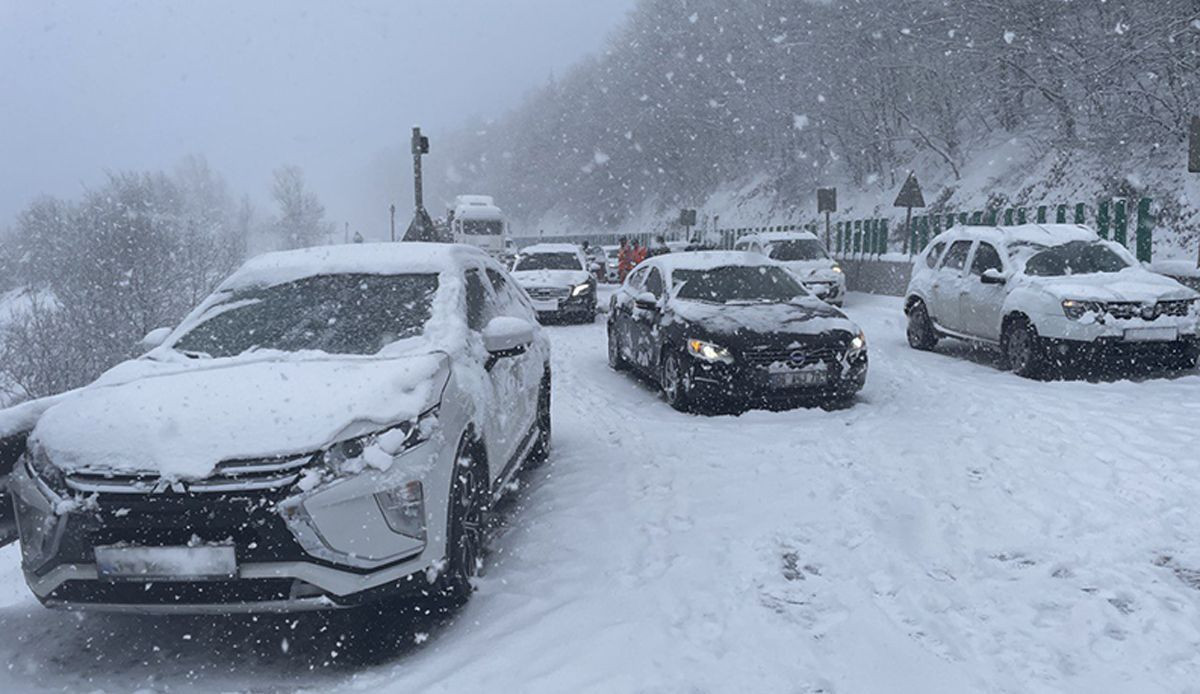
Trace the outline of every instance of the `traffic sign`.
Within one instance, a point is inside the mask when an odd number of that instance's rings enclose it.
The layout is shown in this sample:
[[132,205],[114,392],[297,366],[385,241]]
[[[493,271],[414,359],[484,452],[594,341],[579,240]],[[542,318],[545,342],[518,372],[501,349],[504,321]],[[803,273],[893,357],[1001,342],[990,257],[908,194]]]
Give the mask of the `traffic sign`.
[[831,213],[837,211],[837,188],[819,188],[817,191],[818,213]]
[[895,207],[919,208],[926,207],[923,195],[915,174],[910,173],[898,195],[894,204]]

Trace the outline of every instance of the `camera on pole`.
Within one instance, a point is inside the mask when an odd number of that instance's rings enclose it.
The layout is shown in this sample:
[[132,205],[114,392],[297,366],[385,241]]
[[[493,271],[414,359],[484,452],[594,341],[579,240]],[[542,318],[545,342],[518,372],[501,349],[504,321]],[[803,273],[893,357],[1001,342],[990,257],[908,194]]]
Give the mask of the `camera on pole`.
[[429,138],[421,134],[420,126],[414,126],[412,130],[411,150],[413,155],[414,177],[414,196],[415,206],[413,219],[404,236],[402,241],[439,242],[450,242],[448,235],[439,230],[424,207],[423,198],[422,156],[429,153],[430,149]]

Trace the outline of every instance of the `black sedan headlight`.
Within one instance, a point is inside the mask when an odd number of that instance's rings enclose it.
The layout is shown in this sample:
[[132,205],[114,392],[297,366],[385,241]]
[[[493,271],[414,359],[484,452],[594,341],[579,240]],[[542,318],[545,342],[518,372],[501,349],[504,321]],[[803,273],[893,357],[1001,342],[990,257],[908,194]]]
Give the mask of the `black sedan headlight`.
[[593,287],[592,282],[585,282],[573,287],[571,293],[571,297],[578,297],[583,296],[592,291]]
[[40,447],[28,451],[25,455],[25,460],[31,476],[48,490],[57,495],[61,495],[67,492],[66,475],[64,471],[53,463],[45,452]]

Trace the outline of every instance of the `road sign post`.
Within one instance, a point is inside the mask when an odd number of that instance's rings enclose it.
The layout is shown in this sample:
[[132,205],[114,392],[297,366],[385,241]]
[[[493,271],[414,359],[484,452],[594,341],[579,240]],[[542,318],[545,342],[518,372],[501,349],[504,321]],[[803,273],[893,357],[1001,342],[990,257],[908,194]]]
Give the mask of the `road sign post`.
[[825,245],[827,249],[830,247],[831,237],[831,213],[836,212],[837,208],[837,188],[821,188],[817,190],[818,214],[825,213]]
[[893,206],[906,208],[906,219],[903,252],[908,255],[912,254],[915,244],[911,243],[912,233],[912,208],[925,208],[925,203],[919,183],[914,173],[910,172],[895,201]]
[[413,157],[414,183],[414,198],[415,206],[413,219],[403,238],[404,241],[443,242],[450,241],[441,235],[423,205],[422,155],[429,153],[430,149],[428,137],[423,136],[419,126],[413,126],[412,131],[411,150]]

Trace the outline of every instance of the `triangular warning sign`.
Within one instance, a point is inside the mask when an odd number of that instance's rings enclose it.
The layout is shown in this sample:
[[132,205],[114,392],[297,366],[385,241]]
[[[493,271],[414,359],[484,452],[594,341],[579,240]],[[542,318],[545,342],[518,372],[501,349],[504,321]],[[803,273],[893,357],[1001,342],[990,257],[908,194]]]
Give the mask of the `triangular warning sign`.
[[896,207],[906,207],[921,208],[925,207],[925,203],[922,192],[915,174],[910,173],[898,195],[894,205]]

